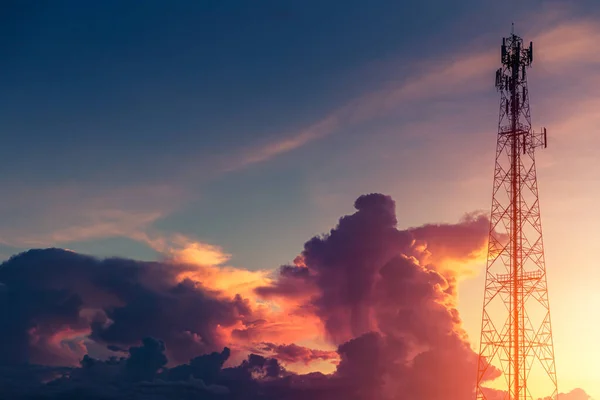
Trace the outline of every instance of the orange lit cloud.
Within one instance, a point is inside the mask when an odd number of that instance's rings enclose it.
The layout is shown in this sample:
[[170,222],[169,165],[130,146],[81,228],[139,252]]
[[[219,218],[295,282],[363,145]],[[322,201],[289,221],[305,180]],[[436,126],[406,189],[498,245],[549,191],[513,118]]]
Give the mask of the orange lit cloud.
[[138,240],[144,242],[161,254],[167,260],[178,263],[206,266],[215,266],[223,264],[231,258],[231,255],[226,253],[220,247],[203,242],[181,234],[165,235],[156,233],[152,234],[140,234],[135,237]]
[[241,295],[245,298],[254,299],[253,289],[269,282],[269,271],[254,271],[222,265],[230,259],[232,255],[225,253],[221,247],[198,241],[180,234],[170,236],[150,235],[139,235],[138,239],[145,242],[160,253],[167,262],[185,266],[179,276],[179,280],[190,279],[200,283],[206,288],[220,292],[227,296]]
[[431,224],[409,229],[415,238],[413,248],[419,263],[424,265],[433,264],[437,270],[447,276],[459,279],[471,277],[480,272],[481,264],[485,264],[487,257],[488,234],[490,225],[487,215],[480,213],[472,213],[464,216],[459,224]]
[[234,350],[249,351],[254,343],[265,342],[291,343],[322,336],[323,332],[322,324],[318,317],[309,312],[301,312],[297,307],[301,299],[290,300],[286,298],[264,299],[257,292],[257,288],[268,287],[272,284],[272,271],[262,270],[252,271],[225,265],[231,256],[217,246],[204,243],[183,235],[139,237],[164,256],[166,262],[181,270],[177,275],[179,281],[189,280],[199,283],[205,288],[216,293],[219,297],[232,298],[238,295],[248,302],[255,317],[253,322],[238,323],[232,326],[218,328],[219,334]]

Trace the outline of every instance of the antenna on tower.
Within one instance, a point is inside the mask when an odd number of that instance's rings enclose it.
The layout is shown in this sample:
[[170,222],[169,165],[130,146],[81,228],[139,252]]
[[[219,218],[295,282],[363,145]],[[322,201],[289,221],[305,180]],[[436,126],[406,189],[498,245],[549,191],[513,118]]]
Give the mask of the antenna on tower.
[[[486,400],[486,382],[493,366],[501,370],[505,376],[507,400],[531,400],[539,398],[557,399],[558,394],[553,342],[551,326],[535,160],[535,149],[547,147],[547,135],[546,128],[537,133],[532,130],[526,72],[533,62],[533,42],[526,48],[521,38],[514,34],[514,21],[510,37],[503,39],[501,49],[501,67],[496,71],[495,85],[501,97],[489,238],[476,395],[478,400]],[[528,385],[528,379],[535,376],[535,385]],[[535,389],[542,389],[552,393],[536,393]],[[546,377],[546,386],[540,380]]]

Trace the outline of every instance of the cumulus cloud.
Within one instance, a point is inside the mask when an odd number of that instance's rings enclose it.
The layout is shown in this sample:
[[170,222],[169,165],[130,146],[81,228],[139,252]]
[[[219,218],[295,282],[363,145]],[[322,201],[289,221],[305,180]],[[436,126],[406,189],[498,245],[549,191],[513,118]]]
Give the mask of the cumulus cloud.
[[[257,289],[264,296],[300,298],[299,308],[313,310],[323,321],[329,339],[339,345],[341,360],[335,376],[353,381],[359,380],[365,384],[356,388],[358,397],[365,390],[379,398],[395,398],[401,394],[410,398],[432,399],[441,397],[458,399],[470,396],[473,388],[477,357],[470,347],[456,310],[453,306],[457,271],[436,263],[450,260],[469,261],[486,246],[489,222],[482,216],[468,216],[456,225],[432,225],[406,230],[397,229],[394,200],[378,193],[361,196],[355,203],[357,213],[341,218],[338,225],[326,235],[315,237],[307,242],[297,265],[282,267],[279,280],[270,286]],[[428,249],[427,263],[421,263],[424,249]]]

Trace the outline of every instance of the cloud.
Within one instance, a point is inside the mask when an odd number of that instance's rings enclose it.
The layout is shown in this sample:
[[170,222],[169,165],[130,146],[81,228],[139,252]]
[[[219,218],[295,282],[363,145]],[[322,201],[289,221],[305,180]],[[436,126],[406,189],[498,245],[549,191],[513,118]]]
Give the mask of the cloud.
[[558,398],[562,400],[593,400],[583,389],[579,388],[578,388],[566,393],[561,393]]
[[224,173],[245,168],[251,165],[269,160],[275,157],[302,147],[314,141],[321,139],[347,127],[381,117],[400,108],[403,104],[438,97],[461,90],[475,90],[479,88],[464,84],[477,78],[481,78],[487,75],[486,71],[493,70],[495,53],[489,51],[482,53],[466,54],[462,57],[454,57],[444,60],[433,60],[419,67],[424,72],[398,83],[391,79],[391,83],[379,89],[368,92],[348,102],[299,132],[283,135],[283,138],[252,148],[245,149],[239,154],[232,158],[223,169]]
[[[32,247],[55,246],[62,243],[112,237],[127,237],[139,240],[144,238],[144,234],[153,223],[176,208],[181,200],[181,190],[167,185],[155,185],[108,189],[84,184],[70,184],[61,186],[39,187],[17,186],[7,191],[0,206],[0,216],[7,222],[0,231],[0,243],[16,247]],[[28,214],[24,219],[20,212],[23,208],[29,210]]]
[[224,252],[222,248],[195,240],[189,237],[179,234],[175,234],[169,237],[166,236],[148,237],[144,239],[152,247],[169,259],[177,263],[195,264],[205,266],[217,266],[223,264],[231,258],[231,255]]
[[[115,399],[190,396],[225,399],[349,399],[461,399],[473,394],[477,355],[471,350],[455,307],[456,281],[462,270],[441,265],[446,262],[468,262],[486,242],[485,217],[471,213],[456,224],[432,224],[405,230],[396,229],[395,203],[389,196],[371,194],[359,197],[355,203],[356,213],[342,217],[337,226],[327,234],[310,239],[293,265],[280,267],[278,276],[252,282],[256,287],[245,297],[234,291],[241,286],[220,284],[220,265],[176,261],[178,256],[159,262],[143,262],[118,258],[98,259],[59,249],[33,250],[15,256],[0,267],[1,302],[12,306],[1,308],[0,363],[15,368],[0,369],[0,378],[7,382],[6,398],[28,398],[43,395],[47,398],[77,397]],[[290,372],[288,365],[333,362],[336,366],[332,374]],[[325,335],[337,350],[308,347],[297,342],[310,340],[317,333]],[[69,368],[26,366],[27,362],[69,364]],[[96,346],[104,349],[97,356],[85,355],[78,366],[74,361]],[[207,249],[217,255],[208,261],[224,259],[217,247]],[[489,381],[497,377],[500,372],[490,367]],[[425,263],[421,262],[425,247],[429,253]],[[224,270],[224,276],[237,273],[235,269]],[[304,329],[315,321],[316,330]]]
[[89,340],[106,345],[126,346],[137,344],[148,335],[161,338],[168,346],[170,359],[174,361],[187,361],[190,356],[221,348],[227,340],[227,331],[253,319],[252,311],[246,301],[239,296],[226,296],[215,290],[204,287],[199,282],[178,278],[186,269],[185,265],[168,263],[144,262],[116,258],[101,260],[58,249],[32,250],[14,257],[2,264],[0,271],[0,280],[4,285],[1,295],[4,303],[12,306],[2,308],[2,318],[5,322],[0,329],[1,362],[32,362],[50,364],[74,364],[84,352]]
[[[322,319],[329,339],[339,345],[341,360],[336,375],[353,381],[360,380],[364,385],[355,389],[358,396],[365,390],[376,398],[393,398],[395,392],[410,398],[430,399],[437,398],[463,398],[472,394],[477,357],[470,348],[454,306],[456,270],[433,264],[421,264],[417,258],[422,252],[421,246],[415,246],[418,240],[431,244],[431,251],[439,251],[442,255],[436,261],[454,259],[461,261],[468,260],[487,245],[487,221],[485,217],[467,217],[457,225],[429,225],[404,231],[396,229],[395,203],[390,197],[378,194],[360,196],[355,203],[356,213],[341,218],[338,225],[326,235],[315,237],[307,242],[297,265],[282,267],[279,280],[267,287],[257,289],[262,295],[304,300],[297,307],[311,310]],[[451,245],[459,243],[458,249],[450,251]],[[302,296],[302,290],[311,295]],[[287,292],[293,286],[297,289]]]
[[157,236],[147,241],[154,248],[162,254],[167,263],[183,266],[176,276],[177,281],[187,280],[199,283],[204,287],[230,297],[240,296],[252,309],[253,320],[247,320],[232,329],[227,329],[220,331],[231,345],[235,343],[235,348],[248,347],[247,343],[291,341],[301,340],[317,336],[322,332],[322,326],[317,317],[309,313],[289,310],[295,308],[295,302],[284,299],[277,301],[267,301],[257,292],[257,288],[270,286],[272,282],[272,270],[250,270],[230,266],[226,264],[231,256],[218,246],[206,244],[181,235],[172,236]]
[[[577,388],[567,393],[561,393],[558,395],[558,399],[563,400],[595,400],[592,397],[587,394],[584,390],[580,388]],[[554,400],[550,397],[546,397],[538,400]]]
[[[474,40],[472,48],[466,46],[444,56],[419,62],[412,61],[410,67],[404,64],[406,60],[390,62],[395,68],[385,67],[381,69],[399,71],[402,75],[388,75],[380,88],[372,88],[328,113],[299,132],[284,134],[279,139],[243,150],[227,161],[221,170],[228,172],[245,168],[297,149],[349,127],[406,110],[408,106],[426,100],[439,99],[451,95],[454,101],[457,97],[476,93],[489,89],[493,73],[498,67],[499,44],[491,50],[488,44],[484,50]],[[536,68],[541,69],[545,79],[551,79],[570,71],[593,68],[600,60],[598,54],[592,50],[600,37],[600,30],[596,20],[585,18],[571,18],[569,9],[550,7],[541,14],[537,13],[534,19],[538,23],[530,24],[531,28],[522,35],[536,42]],[[415,74],[406,71],[420,71]]]
[[[567,393],[561,393],[558,395],[558,399],[563,400],[593,400],[582,388],[577,388]],[[487,388],[484,391],[487,400],[505,400],[509,394],[504,391]],[[556,400],[550,397],[546,397],[538,400]]]
[[414,245],[418,252],[417,257],[420,263],[426,264],[433,263],[439,271],[446,272],[446,276],[461,278],[472,276],[478,272],[478,268],[482,262],[485,262],[487,255],[487,244],[490,226],[489,220],[486,214],[478,212],[466,214],[458,224],[431,224],[409,229],[415,240]]
[[560,21],[556,25],[549,29],[546,28],[533,34],[533,38],[536,42],[536,51],[539,55],[534,62],[538,59],[543,66],[544,70],[549,73],[561,73],[567,70],[571,70],[591,65],[600,63],[600,56],[598,52],[591,50],[596,47],[597,42],[600,38],[600,29],[596,20],[584,18],[574,20]]
[[269,271],[252,271],[240,268],[236,268],[224,265],[232,257],[219,246],[204,243],[190,237],[178,234],[169,235],[153,234],[147,234],[139,237],[139,238],[161,254],[165,261],[186,266],[185,270],[178,275],[179,279],[190,279],[198,282],[202,282],[205,287],[234,295],[239,294],[247,298],[254,298],[254,288],[269,282]]
[[244,149],[241,154],[229,160],[223,168],[223,172],[229,172],[241,169],[254,164],[266,161],[279,155],[292,151],[320,138],[324,137],[332,133],[340,127],[340,116],[334,113],[298,132],[287,136],[285,138],[276,140],[256,147]]
[[[271,283],[268,271],[254,271],[202,262],[227,259],[216,246],[208,248],[211,257],[189,258],[188,247],[183,247],[181,253],[173,249],[172,257],[159,262],[145,262],[119,258],[99,259],[60,249],[32,250],[13,257],[0,266],[1,301],[13,306],[0,311],[1,316],[7,323],[0,328],[1,363],[31,362],[54,365],[75,365],[88,351],[104,356],[120,353],[118,349],[137,344],[148,335],[160,338],[167,344],[169,358],[173,363],[186,361],[192,356],[221,348],[226,345],[233,346],[236,360],[244,356],[253,344],[267,341],[288,343],[318,336],[323,329],[315,315],[288,312],[285,302],[264,302],[255,292],[256,287]],[[196,251],[202,244],[192,243]]]
[[337,361],[339,357],[337,352],[333,351],[320,350],[312,349],[294,344],[282,344],[278,345],[273,343],[261,343],[261,345],[253,352],[269,354],[272,358],[275,358],[284,363],[290,364],[301,363],[308,365],[315,361]]
[[[52,247],[76,242],[115,237],[128,238],[146,245],[154,250],[170,262],[194,264],[206,266],[220,265],[229,260],[231,256],[218,247],[181,234],[160,232],[153,227],[154,223],[176,209],[185,197],[185,191],[171,185],[156,185],[108,188],[84,184],[71,184],[59,186],[34,188],[25,186],[21,186],[8,191],[0,207],[0,216],[8,222],[0,232],[0,244],[16,248],[39,247]],[[18,212],[22,207],[30,210],[25,218]]]

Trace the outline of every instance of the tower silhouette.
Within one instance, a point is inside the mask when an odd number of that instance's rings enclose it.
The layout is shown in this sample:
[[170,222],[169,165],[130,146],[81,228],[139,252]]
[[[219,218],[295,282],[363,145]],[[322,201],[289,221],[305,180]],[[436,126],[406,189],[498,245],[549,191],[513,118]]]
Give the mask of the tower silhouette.
[[554,400],[558,394],[543,244],[535,160],[535,150],[547,146],[546,128],[537,133],[532,130],[526,72],[533,62],[533,42],[524,48],[523,39],[513,33],[502,41],[501,52],[502,67],[496,71],[496,87],[501,95],[487,262],[476,394],[477,399],[489,398],[491,392],[482,385],[502,372],[491,385],[495,388],[505,391],[504,399],[517,400],[526,400],[549,396]]

